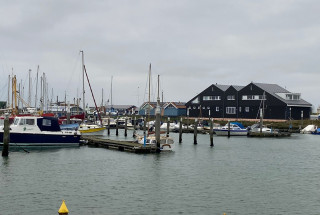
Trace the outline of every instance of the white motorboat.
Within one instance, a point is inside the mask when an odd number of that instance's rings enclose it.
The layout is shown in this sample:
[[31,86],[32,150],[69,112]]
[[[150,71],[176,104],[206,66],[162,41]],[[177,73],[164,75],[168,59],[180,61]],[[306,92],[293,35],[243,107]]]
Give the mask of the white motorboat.
[[[230,136],[246,136],[248,134],[248,130],[240,123],[234,122],[230,122]],[[220,128],[213,129],[217,136],[228,136],[229,130],[228,124],[226,124],[226,125]]]
[[300,131],[300,133],[305,134],[311,134],[311,133],[316,131],[317,130],[317,126],[315,125],[309,125],[307,126]]
[[[160,127],[160,130],[165,131],[167,131],[167,128],[168,124],[167,123],[163,123]],[[169,126],[169,131],[174,131],[175,130],[175,126],[178,124],[174,123],[170,123]]]
[[[29,116],[16,116],[13,123],[10,127],[10,145],[27,146],[75,146],[79,145],[81,135],[79,131],[61,130],[57,118],[51,117]],[[0,133],[0,145],[2,145],[3,135],[3,126],[1,126]]]
[[116,124],[115,119],[110,117],[111,118],[107,117],[106,118],[102,118],[102,124],[104,127],[108,127],[109,126],[108,122],[109,123],[108,121],[110,120],[110,128],[115,128],[116,126]]

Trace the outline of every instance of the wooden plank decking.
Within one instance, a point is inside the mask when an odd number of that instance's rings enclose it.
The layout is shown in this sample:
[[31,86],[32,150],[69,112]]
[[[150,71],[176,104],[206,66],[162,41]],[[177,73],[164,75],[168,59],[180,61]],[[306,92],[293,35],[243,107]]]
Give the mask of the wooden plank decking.
[[116,150],[123,151],[125,151],[137,153],[155,153],[156,151],[156,147],[152,145],[148,145],[144,146],[141,144],[131,141],[124,141],[107,139],[103,139],[98,136],[86,136],[82,135],[81,139],[84,140],[86,145],[90,146],[99,147]]

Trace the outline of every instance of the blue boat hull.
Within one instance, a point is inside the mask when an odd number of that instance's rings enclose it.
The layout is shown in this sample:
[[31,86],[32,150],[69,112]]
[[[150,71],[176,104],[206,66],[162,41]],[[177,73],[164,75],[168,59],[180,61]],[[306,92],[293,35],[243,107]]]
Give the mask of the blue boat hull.
[[[72,146],[79,145],[80,139],[80,135],[72,135],[42,134],[26,134],[14,133],[10,133],[10,145],[32,146]],[[0,145],[3,145],[3,132],[1,132],[0,135]]]

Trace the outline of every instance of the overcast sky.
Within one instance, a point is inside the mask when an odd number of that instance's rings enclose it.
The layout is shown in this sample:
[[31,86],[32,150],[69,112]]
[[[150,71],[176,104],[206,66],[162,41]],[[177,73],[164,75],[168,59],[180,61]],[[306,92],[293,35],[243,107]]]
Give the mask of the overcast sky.
[[[39,73],[46,73],[50,92],[49,98],[63,100],[66,92],[68,102],[77,96],[81,98],[82,86],[81,59],[80,50],[84,51],[85,64],[96,99],[100,105],[102,98],[102,88],[104,92],[104,104],[110,97],[111,79],[113,75],[113,104],[131,104],[138,105],[147,100],[147,79],[149,64],[152,63],[153,92],[152,99],[155,99],[156,77],[160,75],[160,85],[165,101],[181,101],[186,102],[212,84],[246,85],[252,82],[271,83],[280,85],[292,92],[301,93],[303,98],[315,106],[319,106],[320,54],[320,1],[316,0],[165,0],[154,1],[150,0],[79,1],[57,0],[45,1],[35,0],[21,1],[2,1],[0,9],[0,63],[1,69],[0,90],[0,100],[7,100],[8,75],[13,73],[25,88],[24,99],[28,100],[28,70],[31,69],[33,85],[32,92],[34,98],[37,67],[39,65]],[[86,101],[92,106],[93,101],[89,90],[86,89]]]

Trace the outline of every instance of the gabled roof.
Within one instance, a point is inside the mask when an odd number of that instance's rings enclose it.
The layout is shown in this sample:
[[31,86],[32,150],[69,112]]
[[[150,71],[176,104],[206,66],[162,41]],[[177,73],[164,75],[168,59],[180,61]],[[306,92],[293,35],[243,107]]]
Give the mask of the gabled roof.
[[239,91],[245,87],[246,86],[233,85],[230,86],[234,87],[237,91]]
[[213,86],[215,86],[222,90],[222,91],[226,91],[231,85],[224,85],[216,84]]
[[186,107],[185,102],[166,102],[168,103],[164,104],[163,108],[165,109],[166,108],[171,104],[172,105],[176,108],[179,109],[185,109]]
[[215,86],[222,90],[223,91],[225,91],[231,87],[235,88],[237,91],[238,91],[245,87],[246,86],[232,85],[224,85],[216,84],[213,86]]
[[[151,104],[149,105],[153,108],[156,108],[157,104],[157,102],[149,102],[151,103],[147,102],[145,102],[141,105],[140,109],[143,109],[147,104]],[[160,102],[160,107],[161,107],[167,103],[164,103]]]
[[291,93],[291,92],[284,88],[276,84],[257,83],[256,83],[251,83],[253,84],[270,94],[274,96],[285,103],[290,106],[296,106],[294,105],[301,106],[312,106],[312,104],[311,104],[306,101],[302,99],[298,100],[287,100],[276,94],[279,93]]

